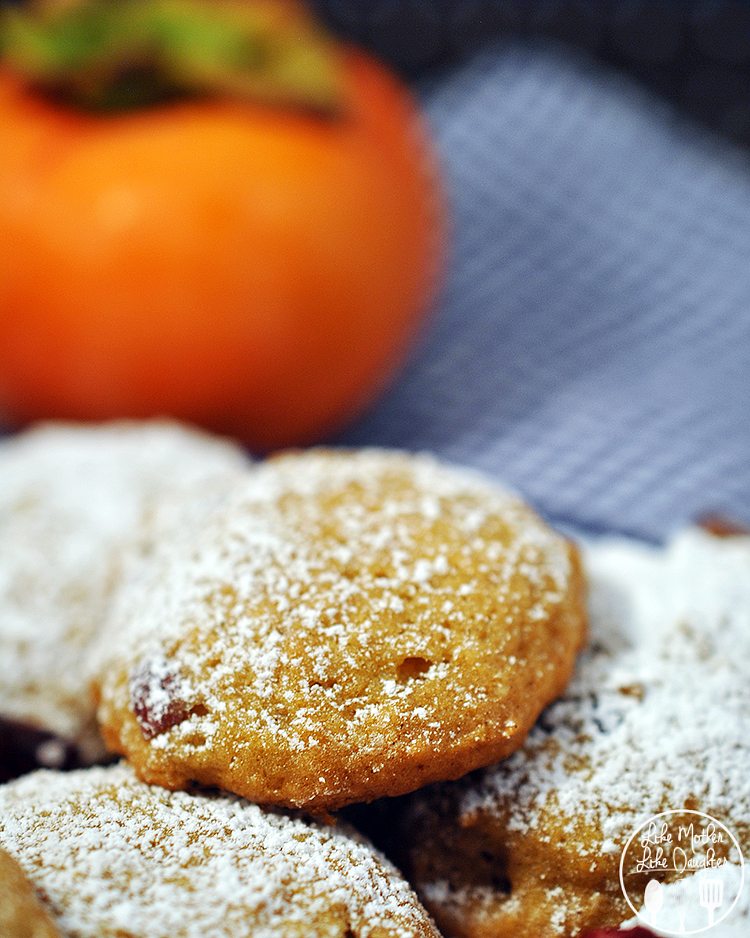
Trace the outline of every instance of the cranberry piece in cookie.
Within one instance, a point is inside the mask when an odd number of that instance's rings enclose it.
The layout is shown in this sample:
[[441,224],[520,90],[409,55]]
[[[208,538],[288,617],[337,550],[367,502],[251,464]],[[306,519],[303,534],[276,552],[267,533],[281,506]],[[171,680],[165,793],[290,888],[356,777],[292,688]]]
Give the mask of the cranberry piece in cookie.
[[145,661],[135,669],[131,677],[130,688],[131,704],[144,738],[150,740],[187,719],[191,712],[191,707],[186,698],[189,694],[179,676],[171,671],[167,663],[162,659]]

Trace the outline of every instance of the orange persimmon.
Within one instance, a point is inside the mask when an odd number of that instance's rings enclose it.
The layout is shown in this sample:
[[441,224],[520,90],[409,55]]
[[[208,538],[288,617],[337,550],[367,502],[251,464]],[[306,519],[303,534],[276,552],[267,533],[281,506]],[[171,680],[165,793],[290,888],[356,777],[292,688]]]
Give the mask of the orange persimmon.
[[339,101],[333,114],[221,95],[195,96],[125,110],[89,111],[41,92],[8,67],[0,75],[0,418],[16,422],[40,418],[98,419],[169,414],[233,434],[260,450],[311,440],[337,427],[369,402],[400,360],[434,291],[441,263],[442,211],[437,179],[415,104],[399,81],[363,53],[335,47]]

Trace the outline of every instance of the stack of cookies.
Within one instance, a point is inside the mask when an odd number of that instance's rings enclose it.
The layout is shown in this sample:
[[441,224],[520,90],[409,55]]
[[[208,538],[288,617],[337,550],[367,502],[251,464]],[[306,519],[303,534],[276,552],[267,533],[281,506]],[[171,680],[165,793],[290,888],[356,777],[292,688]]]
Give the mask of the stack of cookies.
[[[654,810],[698,805],[750,835],[750,744],[738,718],[749,711],[750,541],[690,533],[665,552],[625,544],[592,545],[581,554],[514,495],[469,470],[443,465],[429,457],[374,450],[293,452],[254,465],[233,445],[173,424],[41,427],[0,444],[0,774],[23,775],[0,789],[0,935],[105,938],[437,936],[575,936],[594,926],[617,926],[631,916],[617,880],[616,861],[629,829]],[[652,747],[666,736],[670,745],[663,765]],[[592,640],[576,667],[591,618]],[[715,720],[719,706],[738,720]]]

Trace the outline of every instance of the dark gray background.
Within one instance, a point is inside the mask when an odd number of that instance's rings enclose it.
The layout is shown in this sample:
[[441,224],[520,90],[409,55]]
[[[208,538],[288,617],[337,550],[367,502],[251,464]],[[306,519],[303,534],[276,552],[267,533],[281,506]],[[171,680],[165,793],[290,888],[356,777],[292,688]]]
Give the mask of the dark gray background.
[[547,37],[580,47],[633,74],[650,87],[676,101],[691,114],[734,139],[750,147],[750,2],[741,0],[511,0],[316,0],[315,5],[336,30],[372,48],[408,75],[418,75],[461,59],[496,37]]

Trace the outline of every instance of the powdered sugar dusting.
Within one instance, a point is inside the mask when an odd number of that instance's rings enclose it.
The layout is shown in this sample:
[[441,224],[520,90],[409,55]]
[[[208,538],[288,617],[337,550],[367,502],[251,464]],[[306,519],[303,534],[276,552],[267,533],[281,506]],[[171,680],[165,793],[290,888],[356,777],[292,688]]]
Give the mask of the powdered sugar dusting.
[[521,831],[538,829],[549,810],[563,822],[575,844],[577,827],[581,822],[600,836],[587,847],[595,854],[620,851],[637,824],[660,810],[693,806],[710,813],[748,837],[750,817],[750,538],[719,540],[692,529],[679,536],[665,552],[620,541],[591,544],[585,549],[584,560],[591,585],[591,646],[580,661],[577,673],[564,697],[547,709],[522,749],[466,787],[459,801],[464,817],[510,809],[510,828]]
[[[390,737],[426,750],[459,732],[439,722],[444,700],[471,716],[488,700],[488,688],[472,680],[471,662],[484,655],[507,655],[508,672],[526,667],[515,630],[522,604],[529,620],[544,620],[564,601],[571,574],[568,547],[517,498],[470,471],[448,468],[427,457],[369,450],[340,454],[316,450],[271,461],[237,484],[189,543],[166,556],[121,601],[113,622],[112,664],[103,677],[104,719],[111,707],[134,708],[132,673],[150,660],[170,660],[206,711],[152,736],[151,746],[208,749],[223,724],[222,710],[242,687],[241,719],[251,735],[261,730],[294,753],[324,744],[321,727],[367,728],[369,734],[358,741],[373,757],[373,772]],[[117,678],[123,661],[128,666],[128,681]],[[497,608],[507,609],[507,620],[497,623]],[[235,733],[233,745],[242,746],[243,733]]]
[[412,891],[394,868],[348,827],[326,826],[301,818],[270,812],[231,796],[178,794],[139,783],[128,766],[122,765],[63,774],[41,771],[0,789],[0,845],[18,860],[54,915],[61,932],[73,938],[111,938],[123,934],[169,936],[173,938],[282,938],[305,935],[368,938],[438,937]]
[[83,661],[86,648],[103,623],[114,588],[119,579],[125,549],[136,536],[143,518],[176,488],[216,479],[245,466],[245,458],[236,447],[170,423],[119,423],[100,426],[44,425],[0,444],[0,655],[3,665],[0,682],[2,714],[46,727],[63,736],[78,739],[93,716]]

